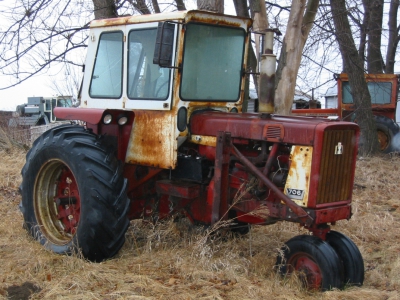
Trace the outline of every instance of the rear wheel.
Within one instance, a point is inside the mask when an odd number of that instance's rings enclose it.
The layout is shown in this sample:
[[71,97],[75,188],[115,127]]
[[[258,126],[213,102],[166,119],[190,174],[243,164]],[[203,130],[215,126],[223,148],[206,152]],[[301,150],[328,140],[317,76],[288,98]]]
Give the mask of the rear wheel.
[[122,164],[117,161],[112,147],[108,147],[103,139],[89,132],[82,127],[69,125],[55,128],[47,132],[34,143],[26,158],[26,163],[22,171],[23,180],[21,186],[22,201],[21,208],[28,231],[47,248],[56,253],[65,253],[70,254],[80,251],[85,258],[94,261],[100,261],[114,256],[124,244],[126,231],[129,225],[127,214],[129,203],[126,192],[126,181],[122,175]]
[[328,290],[334,288],[341,288],[342,279],[341,281],[342,274],[341,263],[337,255],[331,246],[318,237],[307,235],[301,235],[290,239],[282,249],[283,254],[278,256],[276,264],[280,273],[284,275],[290,274],[296,272],[301,279],[303,283],[307,288],[314,289]]
[[363,284],[364,276],[364,265],[362,256],[358,248],[353,241],[343,234],[335,231],[330,231],[327,235],[326,240],[332,247],[338,255],[340,260],[342,261],[344,273],[344,284],[361,286]]
[[394,142],[394,136],[399,133],[399,128],[391,119],[381,116],[376,116],[375,118],[376,122],[378,138],[380,148],[381,152],[385,153],[389,153],[393,152],[400,151],[400,149],[396,149],[396,148],[393,142]]

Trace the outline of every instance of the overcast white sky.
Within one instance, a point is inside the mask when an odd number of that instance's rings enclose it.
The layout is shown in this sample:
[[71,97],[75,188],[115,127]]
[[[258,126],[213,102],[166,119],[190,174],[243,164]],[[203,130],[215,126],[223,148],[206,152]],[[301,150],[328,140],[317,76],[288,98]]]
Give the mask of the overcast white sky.
[[[55,92],[50,88],[53,75],[52,77],[45,75],[39,75],[41,76],[36,76],[20,84],[15,87],[4,90],[0,90],[0,110],[15,110],[18,104],[26,103],[27,97],[36,96],[42,96],[46,97],[55,95]],[[13,0],[0,0],[0,10],[2,11],[7,7],[11,6],[16,2]],[[10,82],[13,82],[12,78],[0,74],[0,78],[1,84],[0,86],[4,86]],[[0,19],[0,30],[4,30],[7,28],[7,24],[5,24],[3,19]],[[57,72],[51,72],[54,74]]]

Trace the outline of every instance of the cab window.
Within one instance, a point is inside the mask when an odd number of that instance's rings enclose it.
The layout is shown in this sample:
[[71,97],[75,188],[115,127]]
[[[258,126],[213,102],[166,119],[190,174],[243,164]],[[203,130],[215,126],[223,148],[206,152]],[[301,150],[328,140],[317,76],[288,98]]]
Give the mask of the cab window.
[[96,58],[90,85],[89,94],[92,98],[120,98],[122,95],[122,80],[123,58],[123,32],[117,31],[119,32],[105,32],[101,34],[97,51]]

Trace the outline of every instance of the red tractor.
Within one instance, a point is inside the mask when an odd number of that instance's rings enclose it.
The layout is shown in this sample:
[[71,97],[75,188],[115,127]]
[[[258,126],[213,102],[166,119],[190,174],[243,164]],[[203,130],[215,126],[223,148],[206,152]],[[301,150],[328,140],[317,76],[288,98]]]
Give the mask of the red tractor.
[[21,208],[28,231],[43,245],[56,253],[71,253],[79,251],[89,260],[100,261],[113,257],[123,245],[130,220],[148,218],[159,220],[174,216],[185,216],[195,224],[210,226],[225,220],[235,230],[247,229],[249,224],[266,225],[282,221],[297,222],[313,234],[294,237],[283,246],[283,256],[278,256],[276,266],[282,274],[300,271],[309,287],[320,289],[340,288],[347,284],[362,285],[364,277],[363,259],[357,247],[348,237],[331,229],[331,224],[351,218],[351,204],[359,130],[354,123],[315,118],[280,116],[267,113],[241,113],[243,101],[247,51],[250,38],[251,19],[194,11],[162,14],[134,16],[92,21],[82,91],[80,108],[55,108],[55,115],[59,118],[79,121],[85,125],[63,125],[46,132],[35,141],[26,158],[21,188],[22,198]]

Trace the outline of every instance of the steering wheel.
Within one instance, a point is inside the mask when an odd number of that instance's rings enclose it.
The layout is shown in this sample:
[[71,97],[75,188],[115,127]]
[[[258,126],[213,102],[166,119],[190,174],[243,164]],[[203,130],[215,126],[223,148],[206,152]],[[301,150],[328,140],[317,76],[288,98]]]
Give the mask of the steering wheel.
[[160,85],[157,89],[155,93],[155,97],[158,98],[158,93],[159,95],[160,91],[162,91],[163,87],[169,83],[169,77],[167,80]]

